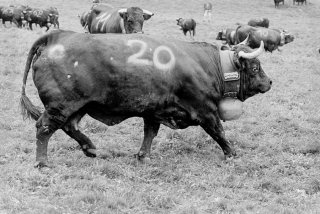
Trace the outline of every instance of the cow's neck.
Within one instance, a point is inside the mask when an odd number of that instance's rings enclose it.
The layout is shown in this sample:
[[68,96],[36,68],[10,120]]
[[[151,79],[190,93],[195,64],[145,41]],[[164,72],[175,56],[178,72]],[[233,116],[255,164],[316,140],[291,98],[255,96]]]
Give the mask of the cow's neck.
[[240,77],[240,73],[235,64],[233,60],[234,55],[234,51],[231,51],[228,50],[224,51],[220,51],[220,55],[221,65],[222,70],[224,79],[224,97],[231,97],[236,98],[239,96],[241,84]]

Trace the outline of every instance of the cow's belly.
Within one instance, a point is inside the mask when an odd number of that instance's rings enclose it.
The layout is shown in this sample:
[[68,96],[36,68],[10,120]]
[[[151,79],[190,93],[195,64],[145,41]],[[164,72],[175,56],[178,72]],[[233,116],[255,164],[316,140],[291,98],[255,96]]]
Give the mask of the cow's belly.
[[154,121],[167,126],[173,129],[183,129],[189,126],[194,125],[198,125],[196,118],[191,117],[192,114],[182,107],[174,105],[160,106],[154,109],[155,104],[148,106],[146,106],[141,109],[132,108],[132,106],[123,106],[125,105],[112,106],[104,105],[96,103],[90,103],[85,107],[88,114],[95,119],[105,124],[110,126],[118,124],[127,119],[133,117],[139,117],[154,118]]

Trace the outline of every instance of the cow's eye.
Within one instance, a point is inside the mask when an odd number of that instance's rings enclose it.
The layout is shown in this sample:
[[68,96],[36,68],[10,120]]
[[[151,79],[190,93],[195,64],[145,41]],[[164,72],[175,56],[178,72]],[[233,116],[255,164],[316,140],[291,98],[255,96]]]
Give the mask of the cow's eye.
[[256,73],[259,71],[259,68],[257,67],[253,67],[252,70],[255,74]]

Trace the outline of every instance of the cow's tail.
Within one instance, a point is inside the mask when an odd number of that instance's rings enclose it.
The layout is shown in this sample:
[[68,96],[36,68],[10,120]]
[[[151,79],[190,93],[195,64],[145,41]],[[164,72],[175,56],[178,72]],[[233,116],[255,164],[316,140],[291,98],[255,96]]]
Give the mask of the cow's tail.
[[34,105],[33,104],[27,96],[26,93],[26,84],[29,71],[33,60],[38,50],[42,45],[46,45],[48,41],[48,39],[51,34],[46,34],[38,39],[33,45],[29,51],[26,64],[23,79],[23,83],[21,96],[20,101],[21,113],[24,119],[31,118],[35,120],[38,120],[41,114],[39,108]]

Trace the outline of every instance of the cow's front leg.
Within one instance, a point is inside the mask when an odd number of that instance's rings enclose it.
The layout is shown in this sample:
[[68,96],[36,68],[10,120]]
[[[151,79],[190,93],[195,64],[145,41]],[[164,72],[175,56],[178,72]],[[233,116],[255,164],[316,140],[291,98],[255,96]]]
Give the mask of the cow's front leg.
[[135,156],[138,160],[143,160],[146,158],[150,158],[150,153],[152,141],[157,134],[160,126],[160,124],[151,119],[148,119],[144,118],[144,137],[143,142],[139,151]]
[[218,113],[215,113],[212,118],[207,118],[206,122],[204,122],[201,126],[219,145],[223,151],[226,158],[234,156],[236,156],[236,153],[233,147],[230,143],[225,137],[225,133],[220,120]]

